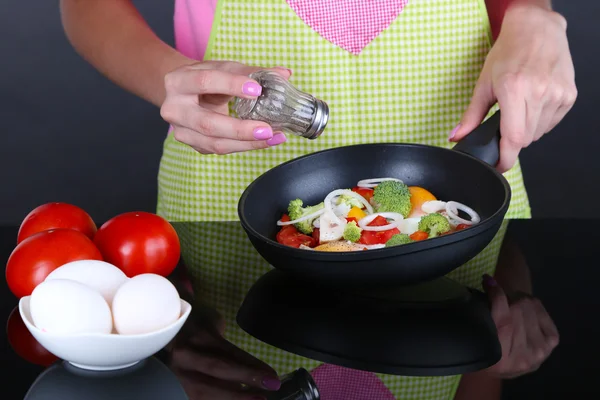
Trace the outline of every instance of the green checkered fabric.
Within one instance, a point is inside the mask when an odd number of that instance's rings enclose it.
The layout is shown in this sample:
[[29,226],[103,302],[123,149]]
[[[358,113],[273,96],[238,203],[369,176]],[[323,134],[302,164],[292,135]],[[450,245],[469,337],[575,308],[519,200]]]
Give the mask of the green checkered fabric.
[[[490,45],[490,32],[484,0],[411,0],[399,17],[358,56],[354,56],[323,39],[299,18],[284,0],[219,0],[206,59],[231,60],[264,67],[283,66],[293,69],[292,84],[326,101],[330,108],[330,121],[322,137],[313,141],[288,135],[288,142],[273,148],[224,156],[203,155],[167,136],[160,166],[158,213],[172,221],[196,221],[200,223],[178,225],[178,231],[182,239],[184,260],[197,278],[202,299],[215,305],[228,321],[227,338],[284,373],[303,367],[311,369],[320,363],[278,350],[255,340],[240,330],[235,323],[235,314],[252,283],[270,268],[255,252],[237,223],[218,223],[209,221],[237,221],[237,204],[239,197],[248,184],[265,171],[298,156],[329,148],[362,143],[389,142],[420,143],[451,148],[446,135],[458,122],[467,106]],[[452,399],[460,376],[420,378],[381,375],[383,381],[398,399]],[[479,288],[482,273],[493,273],[506,227],[506,222],[495,239],[479,256],[448,275],[464,284]],[[519,163],[506,176],[514,192],[506,218],[530,218],[530,209]]]

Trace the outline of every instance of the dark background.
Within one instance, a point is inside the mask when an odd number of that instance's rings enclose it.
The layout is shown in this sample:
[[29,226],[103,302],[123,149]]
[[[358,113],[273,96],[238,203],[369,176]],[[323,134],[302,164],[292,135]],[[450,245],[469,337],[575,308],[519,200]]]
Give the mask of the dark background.
[[[52,201],[62,201],[77,204],[90,212],[95,220],[102,222],[121,212],[136,210],[154,211],[156,200],[156,176],[167,125],[160,117],[158,109],[115,86],[98,73],[75,53],[65,38],[60,22],[58,1],[34,0],[3,0],[0,15],[0,119],[3,123],[4,140],[0,150],[0,181],[3,187],[0,202],[0,224],[17,224],[35,206]],[[595,50],[600,40],[600,2],[592,0],[557,0],[554,7],[569,20],[569,36],[576,69],[579,97],[575,107],[567,117],[552,133],[522,152],[522,163],[535,217],[578,217],[595,210],[600,188],[595,182],[600,175],[600,164],[597,152],[600,147],[600,114],[596,109],[596,94],[600,89],[600,57]],[[136,0],[136,4],[160,37],[173,43],[172,23],[173,1],[157,0]]]

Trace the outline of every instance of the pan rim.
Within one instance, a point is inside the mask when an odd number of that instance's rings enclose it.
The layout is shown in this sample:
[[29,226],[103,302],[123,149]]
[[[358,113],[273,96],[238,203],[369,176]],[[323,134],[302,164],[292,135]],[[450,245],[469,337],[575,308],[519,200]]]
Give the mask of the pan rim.
[[[505,215],[509,207],[512,194],[512,190],[506,178],[493,167],[472,155],[448,148],[414,143],[392,142],[357,144],[334,147],[300,156],[282,163],[258,176],[243,192],[238,202],[238,217],[242,226],[248,233],[272,247],[288,252],[291,257],[317,261],[338,261],[342,259],[351,258],[357,261],[391,257],[423,251],[461,241],[474,236],[490,228],[496,221],[499,215]],[[312,251],[286,246],[260,233],[249,224],[244,213],[244,207],[245,201],[254,186],[267,177],[273,171],[321,154],[359,147],[385,147],[417,148],[436,149],[436,151],[450,152],[472,160],[493,173],[502,184],[505,192],[502,204],[498,210],[475,226],[454,233],[404,245],[365,251],[354,251],[332,252]]]

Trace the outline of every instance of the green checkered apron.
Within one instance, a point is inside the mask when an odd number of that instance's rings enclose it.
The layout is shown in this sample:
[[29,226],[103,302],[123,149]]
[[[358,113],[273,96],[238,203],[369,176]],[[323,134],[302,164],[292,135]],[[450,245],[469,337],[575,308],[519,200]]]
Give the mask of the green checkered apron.
[[[251,285],[271,268],[254,250],[237,222],[219,223],[215,221],[237,221],[237,202],[244,189],[263,172],[295,157],[329,148],[361,143],[394,142],[420,143],[449,148],[448,133],[457,123],[465,110],[490,47],[490,30],[484,0],[411,0],[396,20],[356,56],[324,39],[301,20],[284,0],[219,0],[205,59],[231,60],[264,67],[285,66],[295,71],[291,83],[325,101],[330,107],[331,119],[323,135],[314,142],[290,135],[286,143],[272,148],[223,156],[203,155],[167,136],[159,173],[158,213],[172,221],[197,221],[192,224],[177,224],[183,247],[183,258],[198,282],[198,292],[201,300],[215,306],[227,321],[226,337],[232,342],[273,366],[281,375],[302,367],[311,370],[321,363],[279,350],[258,341],[243,332],[235,323],[235,314]],[[398,399],[452,399],[461,376],[440,377],[406,377],[378,375]],[[507,225],[506,220],[497,236],[483,252],[448,275],[468,286],[479,288],[483,272],[493,274]],[[530,209],[519,163],[505,175],[514,193],[506,218],[530,218]]]

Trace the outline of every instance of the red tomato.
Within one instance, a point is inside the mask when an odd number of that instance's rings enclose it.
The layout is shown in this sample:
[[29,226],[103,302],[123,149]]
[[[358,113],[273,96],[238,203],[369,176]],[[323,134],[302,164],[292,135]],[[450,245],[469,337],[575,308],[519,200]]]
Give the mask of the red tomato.
[[320,229],[318,228],[314,228],[313,231],[312,235],[313,239],[315,239],[317,245],[319,243],[320,239]]
[[458,225],[457,225],[455,229],[456,231],[468,228],[470,226],[466,224],[460,224]]
[[68,262],[87,259],[96,260],[103,260],[102,256],[99,250],[89,238],[79,231],[68,229],[57,229],[37,233],[27,238],[14,249],[8,260],[6,268],[6,277],[8,285],[13,294],[19,298],[30,295],[34,288],[46,278],[49,273]]
[[299,248],[302,244],[306,246],[313,247],[317,245],[317,240],[313,237],[304,234],[300,232],[292,225],[284,226],[277,234],[276,238],[279,243],[288,246],[292,247]]
[[401,232],[396,228],[384,231],[367,231],[363,230],[359,243],[368,245],[379,244],[384,244],[394,235]]
[[[368,245],[379,244],[385,244],[393,235],[401,233],[397,228],[393,228],[385,231],[371,231],[363,230],[360,237],[359,243]],[[372,226],[382,226],[390,224],[383,216],[378,216],[367,225]]]
[[410,235],[410,238],[415,241],[419,241],[424,240],[428,238],[428,234],[425,232],[421,231],[417,231]]
[[386,218],[385,218],[380,215],[368,224],[368,226],[384,226],[389,224],[389,223]]
[[370,188],[365,188],[355,187],[351,190],[357,193],[363,197],[368,201],[370,201],[373,196],[373,194],[374,190]]
[[54,202],[42,205],[34,209],[26,216],[21,225],[18,233],[17,244],[36,233],[52,229],[66,228],[67,229],[73,229],[81,232],[92,240],[97,230],[96,225],[90,216],[82,209],[71,204]]
[[281,222],[288,222],[290,221],[290,217],[286,214],[282,214],[284,215],[281,218]]
[[357,218],[353,217],[346,217],[347,222],[351,222],[353,221],[357,223],[358,223],[358,222]]
[[28,362],[46,367],[58,360],[58,358],[45,349],[31,334],[25,325],[16,306],[11,313],[8,319],[6,328],[8,341],[15,353]]
[[120,268],[129,278],[144,273],[152,273],[167,277],[172,273],[180,259],[180,241],[174,228],[167,220],[155,214],[144,212],[127,212],[114,217],[102,225],[96,234],[94,241],[106,261]]

